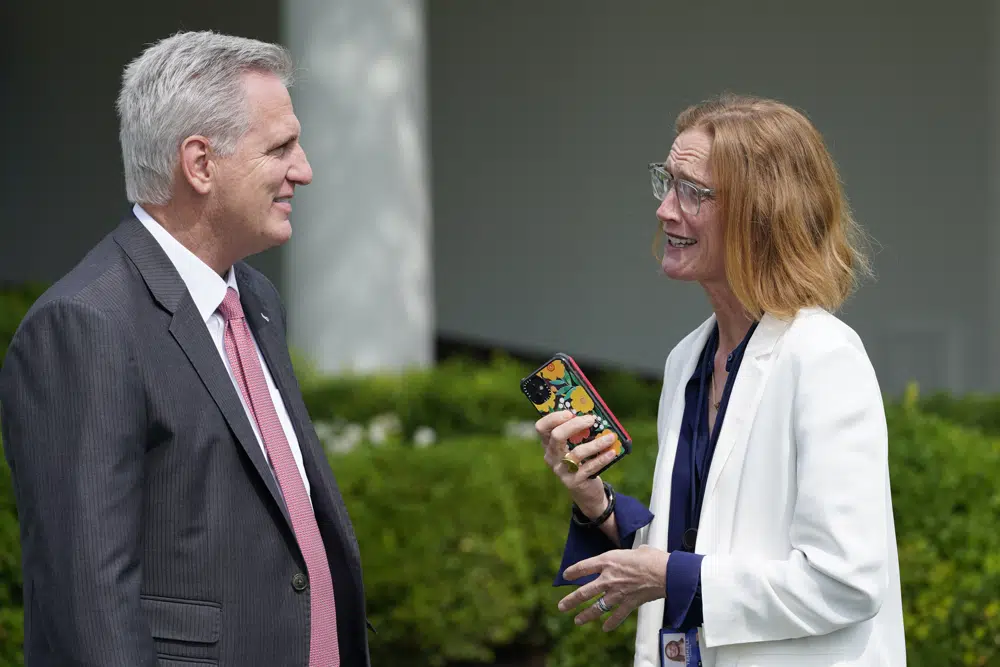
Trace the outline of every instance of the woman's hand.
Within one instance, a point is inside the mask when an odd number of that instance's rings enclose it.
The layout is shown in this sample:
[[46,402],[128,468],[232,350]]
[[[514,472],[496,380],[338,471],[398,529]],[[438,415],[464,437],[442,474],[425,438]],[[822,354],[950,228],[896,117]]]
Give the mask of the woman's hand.
[[[570,438],[590,428],[594,422],[593,415],[575,416],[572,411],[561,411],[544,416],[536,422],[535,427],[545,449],[544,457],[547,464],[567,488],[576,504],[585,515],[592,518],[600,516],[607,507],[607,500],[601,479],[589,479],[616,457],[615,450],[608,449],[615,441],[616,437],[613,433],[576,446],[570,452],[567,443]],[[568,455],[578,464],[578,469],[573,473],[562,459]]]
[[[588,575],[599,574],[598,578],[563,598],[558,605],[560,611],[566,612],[591,599],[603,596],[605,604],[609,607],[617,607],[603,625],[604,632],[612,630],[622,623],[632,611],[642,604],[665,596],[666,572],[669,553],[642,544],[638,549],[621,549],[610,551],[572,565],[565,570],[564,577],[568,580],[574,580]],[[595,602],[574,618],[576,624],[581,625],[599,618],[603,613]]]

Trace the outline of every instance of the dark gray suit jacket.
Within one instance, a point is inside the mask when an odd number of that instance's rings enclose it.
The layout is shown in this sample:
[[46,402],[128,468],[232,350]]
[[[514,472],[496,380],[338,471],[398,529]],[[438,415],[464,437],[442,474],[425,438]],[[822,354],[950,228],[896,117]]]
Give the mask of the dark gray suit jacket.
[[[305,667],[308,663],[310,602],[304,564],[280,493],[218,351],[181,278],[158,244],[137,219],[129,217],[31,307],[10,345],[0,377],[3,442],[12,472],[21,527],[25,608],[25,658],[27,667],[207,667]],[[274,287],[263,275],[241,262],[235,266],[244,312],[294,424],[334,582],[343,667],[369,666],[364,594],[358,545],[341,496],[303,402],[287,350],[284,308]]]

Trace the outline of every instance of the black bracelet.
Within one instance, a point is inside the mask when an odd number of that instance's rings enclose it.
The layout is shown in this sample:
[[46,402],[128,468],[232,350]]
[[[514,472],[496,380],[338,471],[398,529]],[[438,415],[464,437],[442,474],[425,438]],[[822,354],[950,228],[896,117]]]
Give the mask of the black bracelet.
[[602,524],[613,514],[616,502],[614,488],[607,482],[603,482],[604,490],[608,501],[608,505],[602,514],[595,519],[591,520],[585,515],[575,503],[573,503],[572,512],[572,521],[577,525],[586,528],[598,527]]

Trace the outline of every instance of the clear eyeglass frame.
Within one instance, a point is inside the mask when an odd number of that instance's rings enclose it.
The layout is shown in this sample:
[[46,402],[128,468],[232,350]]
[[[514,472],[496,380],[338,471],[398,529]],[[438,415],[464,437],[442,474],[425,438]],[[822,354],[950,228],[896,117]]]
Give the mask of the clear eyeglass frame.
[[650,172],[654,198],[661,202],[667,196],[671,188],[676,188],[678,201],[683,212],[694,217],[699,214],[702,201],[715,198],[715,189],[703,187],[688,180],[674,178],[665,168],[665,163],[649,163],[648,167]]

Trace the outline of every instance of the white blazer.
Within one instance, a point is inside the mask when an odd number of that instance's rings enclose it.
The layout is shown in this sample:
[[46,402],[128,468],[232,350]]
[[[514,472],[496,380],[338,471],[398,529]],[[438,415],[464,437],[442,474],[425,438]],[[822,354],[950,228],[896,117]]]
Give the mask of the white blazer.
[[[695,551],[705,555],[701,571],[704,620],[699,639],[704,667],[903,667],[906,661],[897,553],[888,475],[887,428],[879,384],[861,341],[852,329],[824,309],[803,309],[789,322],[765,315],[749,341],[736,378],[710,469]],[[646,544],[665,551],[673,466],[684,409],[684,389],[715,322],[714,315],[673,349],[666,361],[658,417],[659,448],[650,507],[656,518],[636,536],[635,547]],[[639,607],[634,667],[658,667],[658,633],[663,621],[663,598]]]

